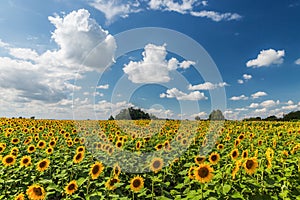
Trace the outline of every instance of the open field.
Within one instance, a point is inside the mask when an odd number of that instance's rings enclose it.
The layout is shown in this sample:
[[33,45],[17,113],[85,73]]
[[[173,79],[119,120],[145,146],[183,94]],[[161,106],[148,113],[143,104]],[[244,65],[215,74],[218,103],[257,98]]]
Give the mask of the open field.
[[300,199],[300,122],[243,122],[231,121],[210,123],[206,121],[76,121],[13,119],[2,118],[0,125],[0,199],[175,199]]

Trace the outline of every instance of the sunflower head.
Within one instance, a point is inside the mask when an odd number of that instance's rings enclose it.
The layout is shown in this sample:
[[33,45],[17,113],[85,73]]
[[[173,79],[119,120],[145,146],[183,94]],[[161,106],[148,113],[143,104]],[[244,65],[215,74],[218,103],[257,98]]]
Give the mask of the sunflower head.
[[130,189],[135,192],[138,192],[143,188],[144,184],[144,179],[142,177],[138,176],[135,177],[130,180]]
[[246,159],[248,156],[248,150],[244,150],[242,153],[242,158]]
[[150,170],[154,172],[155,173],[156,173],[162,169],[163,165],[164,164],[163,159],[159,158],[153,158],[150,164]]
[[22,193],[18,194],[14,199],[15,200],[25,200],[25,195]]
[[210,154],[209,159],[210,163],[213,165],[217,164],[220,159],[220,155],[218,153],[214,152]]
[[39,161],[37,165],[37,170],[41,172],[45,171],[47,168],[48,170],[48,168],[50,164],[50,160],[48,159],[44,159],[40,161]]
[[12,155],[7,155],[3,157],[2,160],[3,165],[6,167],[14,165],[16,161],[16,157]]
[[206,158],[205,156],[201,156],[197,155],[194,159],[195,163],[200,164],[204,162]]
[[105,186],[108,190],[112,190],[116,189],[116,185],[115,184],[121,181],[116,177],[112,177],[114,178],[110,178],[105,184]]
[[96,163],[91,166],[89,174],[90,174],[93,180],[98,178],[98,177],[104,169],[104,167],[102,163],[100,162],[94,162]]
[[51,154],[53,153],[54,149],[52,147],[48,147],[46,150],[46,154],[50,155]]
[[69,182],[65,188],[65,190],[66,194],[71,195],[75,192],[78,188],[77,182],[75,180],[71,180],[73,181]]
[[236,160],[238,158],[239,154],[239,153],[238,149],[235,149],[231,151],[230,155],[232,159],[232,160]]
[[243,165],[245,170],[247,174],[251,175],[255,173],[255,172],[258,167],[258,163],[256,158],[255,157],[251,158],[245,159],[247,160],[243,163],[245,164]]
[[36,149],[34,145],[32,144],[28,146],[27,151],[28,153],[32,153],[35,152]]
[[115,164],[113,170],[114,177],[115,176],[119,176],[121,172],[121,169],[119,165],[117,164]]
[[38,148],[44,149],[46,146],[46,142],[44,140],[40,140],[37,145]]
[[76,164],[81,162],[84,158],[84,153],[83,152],[80,152],[76,153],[73,159],[73,162],[76,163]]
[[22,166],[27,167],[31,165],[31,157],[29,156],[24,156],[21,158],[20,165],[22,167],[24,167]]
[[34,185],[29,186],[26,192],[27,195],[29,199],[36,200],[40,200],[45,199],[46,195],[45,189],[43,187],[36,184],[32,184]]
[[214,171],[213,168],[212,168],[207,164],[200,164],[199,167],[197,167],[194,171],[195,179],[197,180],[201,183],[206,183],[212,180],[213,176],[212,172]]

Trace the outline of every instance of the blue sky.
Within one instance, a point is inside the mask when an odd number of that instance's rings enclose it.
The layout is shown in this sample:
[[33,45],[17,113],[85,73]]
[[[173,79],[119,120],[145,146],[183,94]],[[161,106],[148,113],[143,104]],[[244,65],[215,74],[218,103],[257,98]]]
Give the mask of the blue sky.
[[205,119],[213,108],[221,108],[228,119],[241,119],[245,117],[275,115],[279,117],[286,113],[300,109],[300,45],[300,0],[279,1],[233,0],[218,1],[174,0],[136,0],[132,1],[112,0],[82,0],[78,1],[64,0],[43,1],[31,0],[26,1],[16,0],[0,1],[0,95],[0,116],[11,117],[23,116],[27,117],[67,119],[107,119],[111,114],[115,115],[120,109],[132,106],[139,107],[160,117],[192,119],[197,115]]

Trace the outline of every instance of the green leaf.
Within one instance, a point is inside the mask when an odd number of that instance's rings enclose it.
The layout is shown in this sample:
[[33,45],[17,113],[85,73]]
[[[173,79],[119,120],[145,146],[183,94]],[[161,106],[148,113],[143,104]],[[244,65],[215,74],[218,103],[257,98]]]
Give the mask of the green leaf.
[[238,192],[236,192],[232,195],[230,196],[233,198],[239,198],[244,199],[244,197]]
[[78,187],[79,187],[89,178],[86,178],[80,177],[77,181]]
[[231,187],[231,185],[225,184],[223,187],[223,194],[225,194],[225,195],[230,191]]

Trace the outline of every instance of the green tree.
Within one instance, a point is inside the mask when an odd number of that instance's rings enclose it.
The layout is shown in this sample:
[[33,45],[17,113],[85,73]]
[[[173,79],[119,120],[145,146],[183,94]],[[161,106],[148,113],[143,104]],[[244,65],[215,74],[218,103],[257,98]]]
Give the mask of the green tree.
[[114,120],[114,117],[111,115],[108,120]]
[[219,110],[214,110],[210,113],[209,118],[209,120],[225,120],[225,118],[221,110],[217,109]]
[[129,107],[131,108],[123,109],[121,110],[120,113],[115,116],[115,119],[118,120],[133,120],[146,119],[150,119],[150,115],[147,113],[146,113],[139,108],[135,109],[137,108]]

